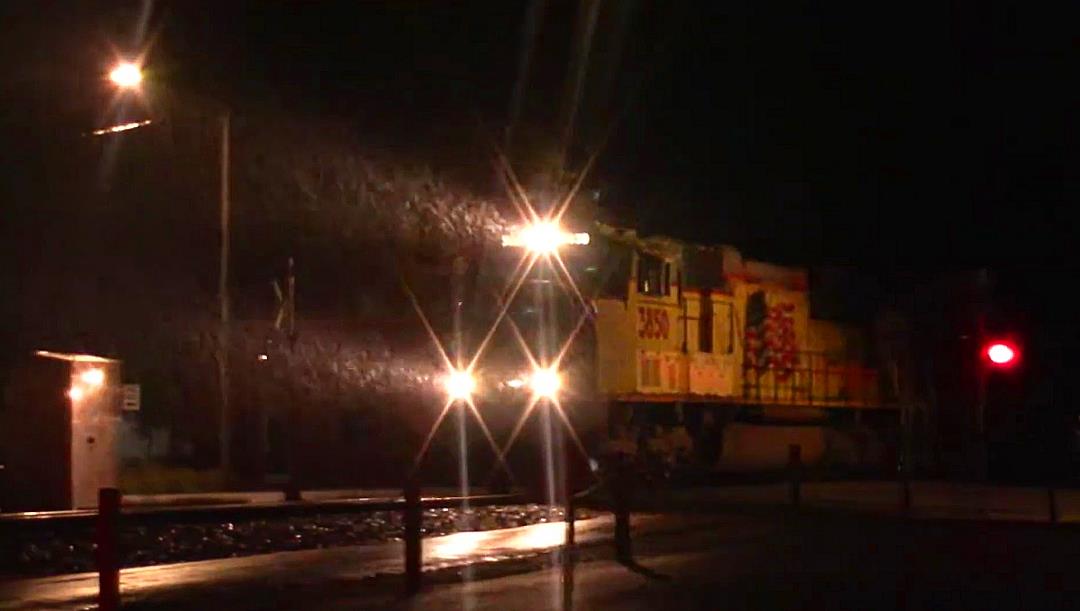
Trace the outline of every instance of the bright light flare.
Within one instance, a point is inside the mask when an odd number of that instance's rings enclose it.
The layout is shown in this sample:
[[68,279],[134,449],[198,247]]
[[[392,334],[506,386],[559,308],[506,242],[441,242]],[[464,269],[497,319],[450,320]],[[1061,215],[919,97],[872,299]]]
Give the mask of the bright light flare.
[[995,342],[988,345],[985,353],[987,357],[993,364],[1001,366],[1011,365],[1016,360],[1017,354],[1015,347],[1003,342]]
[[73,386],[67,391],[67,395],[71,400],[76,402],[81,400],[84,396],[85,392],[82,387],[78,386]]
[[437,558],[460,558],[476,552],[483,542],[491,537],[486,532],[478,531],[468,531],[435,538],[429,541],[425,541],[425,546],[430,547],[428,553]]
[[557,371],[550,369],[541,368],[534,371],[530,379],[530,386],[533,392],[537,397],[551,399],[555,399],[561,386],[561,378]]
[[502,246],[522,247],[534,253],[543,254],[552,254],[562,245],[589,245],[591,236],[587,233],[572,233],[562,230],[557,223],[550,221],[539,221],[518,229],[516,232],[502,237]]
[[100,136],[127,131],[131,130],[151,124],[152,120],[146,120],[121,124],[95,130],[89,133],[95,136]]
[[470,372],[466,371],[457,370],[449,373],[446,378],[444,384],[448,397],[452,400],[469,400],[476,388],[476,382],[475,378]]
[[564,523],[558,522],[549,522],[528,526],[516,542],[519,549],[544,549],[563,545],[565,541],[566,527]]
[[83,371],[79,377],[80,381],[87,386],[93,388],[99,387],[103,385],[105,380],[105,372],[100,368],[92,368]]
[[509,529],[490,531],[467,531],[425,540],[425,555],[435,559],[458,559],[471,556],[480,557],[492,556],[546,549],[560,546],[565,543],[566,526],[561,522],[548,522]]
[[141,68],[136,64],[132,62],[121,62],[112,69],[109,74],[109,80],[118,87],[124,89],[132,89],[138,87],[141,83],[143,78]]

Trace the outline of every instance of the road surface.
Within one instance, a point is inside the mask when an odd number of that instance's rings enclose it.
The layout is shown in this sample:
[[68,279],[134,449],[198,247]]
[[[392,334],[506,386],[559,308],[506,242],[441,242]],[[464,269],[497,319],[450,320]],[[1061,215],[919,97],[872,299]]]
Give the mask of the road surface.
[[[462,533],[425,540],[425,592],[414,599],[401,599],[401,543],[293,552],[132,569],[121,573],[126,609],[200,609],[384,608],[393,609],[558,609],[571,602],[575,608],[851,608],[864,609],[971,608],[1080,608],[1080,581],[1080,529],[1074,524],[1047,525],[1046,489],[1011,489],[920,483],[914,487],[915,515],[952,519],[899,520],[882,516],[895,513],[896,484],[887,482],[806,484],[803,501],[809,507],[855,509],[836,516],[818,511],[801,514],[763,507],[785,502],[787,486],[755,486],[672,493],[668,502],[714,509],[708,514],[635,515],[634,548],[640,566],[627,568],[610,559],[610,517],[578,522],[579,559],[572,574],[551,566],[563,537],[563,524],[553,523],[496,531]],[[81,609],[92,603],[97,586],[93,573],[0,583],[0,609]],[[1059,513],[1068,520],[1080,517],[1077,492],[1068,491],[1057,496]],[[715,507],[742,505],[738,513],[716,512]]]
[[[318,587],[325,582],[363,583],[391,575],[396,579],[402,571],[402,542],[290,552],[125,569],[121,574],[121,588],[125,602],[164,598],[204,591],[217,592],[236,590]],[[460,533],[424,539],[424,571],[438,571],[479,563],[490,563],[531,556],[559,547],[564,542],[565,526],[561,521],[508,529]],[[82,609],[96,597],[97,573],[81,573],[43,578],[0,581],[0,609]],[[653,532],[708,522],[714,518],[679,518],[643,515],[634,517],[633,525],[640,533]],[[609,539],[613,525],[610,516],[579,521],[576,526],[577,540],[585,545]]]
[[[622,566],[610,558],[610,520],[601,517],[581,523],[579,558],[567,572],[550,553],[535,554],[561,542],[562,524],[549,524],[483,533],[462,533],[426,541],[425,591],[411,600],[401,597],[400,544],[298,552],[136,569],[123,572],[125,608],[134,609],[472,609],[716,609],[1066,609],[1080,606],[1080,530],[1076,526],[996,521],[906,521],[870,516],[772,513],[759,515],[641,516],[634,529],[635,566]],[[0,609],[83,609],[93,599],[93,576],[76,576],[0,584]]]
[[[499,610],[610,609],[652,611],[657,609],[854,610],[888,611],[893,609],[974,610],[1003,609],[1080,609],[1080,532],[1070,527],[996,523],[914,522],[871,520],[835,520],[815,518],[801,523],[773,524],[773,528],[747,533],[739,523],[729,529],[647,539],[637,546],[638,566],[626,567],[606,558],[577,563],[572,571],[554,568],[493,579],[434,586],[413,600],[398,600],[383,608],[419,610]],[[342,597],[325,604],[324,609],[364,608],[362,596]]]
[[[911,483],[911,516],[921,518],[943,518],[1045,522],[1049,517],[1049,496],[1047,488],[955,483],[935,481],[916,481]],[[845,481],[840,482],[807,482],[802,484],[801,501],[805,507],[824,509],[838,509],[895,516],[900,511],[901,487],[897,481]],[[721,486],[688,490],[676,490],[666,494],[648,495],[643,499],[649,506],[685,507],[710,506],[742,506],[747,507],[784,505],[789,502],[789,483]],[[1080,489],[1055,489],[1053,495],[1059,521],[1080,522]]]

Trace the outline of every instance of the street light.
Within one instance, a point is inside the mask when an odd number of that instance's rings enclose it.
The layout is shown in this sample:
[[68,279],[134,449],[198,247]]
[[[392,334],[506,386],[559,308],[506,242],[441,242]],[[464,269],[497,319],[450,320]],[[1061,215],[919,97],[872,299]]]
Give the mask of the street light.
[[138,87],[142,80],[142,72],[139,66],[132,62],[125,61],[117,64],[109,73],[109,79],[118,87],[122,89],[134,89]]
[[[226,110],[220,114],[221,135],[220,140],[220,230],[218,286],[219,318],[217,357],[220,398],[219,427],[219,461],[222,471],[229,472],[231,465],[229,442],[231,431],[229,404],[228,347],[229,343],[230,307],[228,291],[228,278],[230,251],[230,113]],[[111,82],[121,90],[137,90],[143,79],[142,69],[136,62],[122,61],[114,66],[107,76]],[[152,120],[142,120],[91,131],[93,136],[104,136],[129,130],[151,124]]]

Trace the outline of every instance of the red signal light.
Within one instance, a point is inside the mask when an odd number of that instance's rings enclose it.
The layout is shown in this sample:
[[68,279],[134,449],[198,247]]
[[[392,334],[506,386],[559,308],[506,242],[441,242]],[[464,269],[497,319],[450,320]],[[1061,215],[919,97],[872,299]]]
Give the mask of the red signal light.
[[994,366],[1003,367],[1014,365],[1018,357],[1018,349],[1012,344],[1005,342],[993,342],[988,344],[985,350],[985,354],[987,358]]

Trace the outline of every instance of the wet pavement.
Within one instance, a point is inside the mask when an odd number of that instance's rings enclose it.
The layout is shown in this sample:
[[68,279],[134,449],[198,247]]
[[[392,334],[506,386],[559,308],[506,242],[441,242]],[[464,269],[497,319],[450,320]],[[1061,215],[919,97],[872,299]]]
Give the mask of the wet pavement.
[[[628,567],[611,561],[611,520],[607,515],[579,522],[575,570],[567,572],[557,551],[563,542],[564,526],[558,522],[487,531],[464,532],[425,539],[425,591],[413,599],[402,598],[401,542],[280,553],[124,570],[122,578],[126,609],[344,609],[367,608],[410,609],[710,608],[825,609],[1080,609],[1080,531],[1076,490],[1058,491],[1054,498],[1065,524],[1047,524],[1047,489],[995,487],[918,482],[913,487],[913,519],[897,519],[897,485],[893,482],[806,483],[803,492],[804,512],[785,508],[786,485],[671,492],[640,499],[668,506],[668,514],[635,515],[634,548],[639,565]],[[75,609],[91,604],[97,587],[93,573],[0,582],[0,609]]]
[[[915,518],[995,520],[1044,522],[1050,519],[1050,498],[1054,502],[1057,520],[1064,522],[1080,522],[1080,489],[1072,488],[1049,488],[935,481],[912,481],[910,485],[910,505],[908,515]],[[881,515],[899,515],[902,511],[902,483],[894,481],[844,481],[804,482],[801,486],[800,501],[803,507],[825,510],[842,510]],[[707,506],[720,508],[738,506],[751,508],[786,505],[790,503],[790,483],[785,483],[717,486],[704,488],[662,490],[639,497],[644,506],[674,509]]]
[[[327,583],[359,583],[401,573],[403,545],[399,542],[371,545],[268,554],[255,556],[126,569],[121,572],[121,587],[125,601],[130,603],[151,600],[167,600],[209,592],[216,597],[228,592],[243,593],[246,599],[280,591],[298,592],[310,587],[321,589]],[[424,539],[424,571],[446,570],[478,563],[490,563],[531,556],[559,547],[564,541],[565,527],[563,523],[554,522],[492,531],[466,532]],[[0,582],[0,609],[77,609],[93,602],[98,586],[95,572]],[[610,516],[579,521],[576,529],[578,541],[587,544],[608,539],[612,530]],[[651,516],[635,516],[635,526],[647,531],[668,526],[679,521]],[[252,587],[262,594],[251,595]]]
[[645,538],[636,545],[636,564],[627,566],[606,557],[486,580],[465,581],[433,587],[411,600],[380,601],[367,597],[341,595],[323,600],[323,609],[495,610],[514,609],[520,611],[606,609],[653,611],[657,609],[792,610],[1031,610],[1080,608],[1080,531],[1071,527],[991,522],[906,522],[895,520],[812,519],[790,522],[748,534],[744,524],[680,535]]
[[[575,563],[563,564],[563,556],[553,553],[562,541],[562,524],[546,524],[482,533],[463,533],[425,540],[425,588],[412,599],[402,596],[400,543],[298,552],[125,570],[122,579],[125,608],[132,609],[453,609],[811,609],[1080,609],[1080,530],[1076,526],[993,521],[905,520],[868,516],[773,513],[769,515],[634,516],[634,565],[621,565],[611,558],[611,520],[604,517],[580,522]],[[78,575],[0,584],[0,609],[76,609],[92,603],[95,586],[93,575]]]

